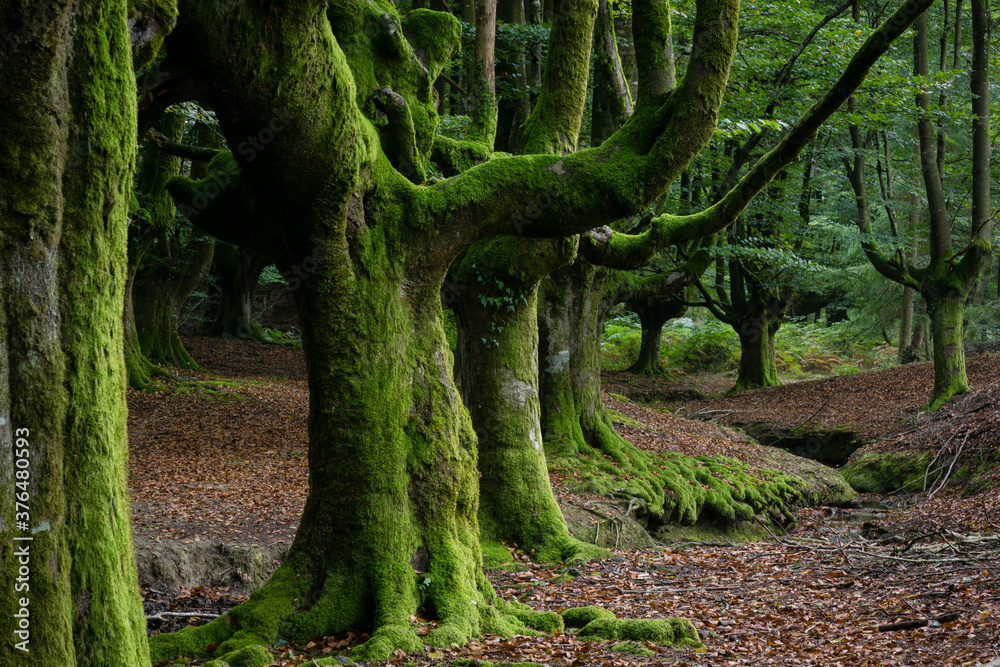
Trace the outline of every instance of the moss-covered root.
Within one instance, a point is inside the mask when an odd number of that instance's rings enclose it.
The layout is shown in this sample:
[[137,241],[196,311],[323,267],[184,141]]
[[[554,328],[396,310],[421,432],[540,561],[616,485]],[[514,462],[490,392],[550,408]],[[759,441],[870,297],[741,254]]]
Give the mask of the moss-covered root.
[[661,645],[702,646],[697,631],[689,620],[681,618],[671,618],[669,619],[601,619],[593,620],[580,630],[578,637],[586,638],[639,641],[646,641]]
[[251,645],[239,650],[228,653],[220,658],[209,661],[205,663],[204,667],[266,667],[274,662],[271,654],[264,646],[258,645]]
[[565,628],[564,618],[558,613],[550,611],[545,612],[533,610],[526,604],[514,602],[510,602],[507,606],[508,611],[522,622],[528,627],[542,632],[551,633],[555,631],[562,632]]
[[566,627],[580,629],[597,620],[615,620],[616,618],[612,612],[602,607],[596,606],[585,606],[571,608],[564,610],[561,615],[565,623]]

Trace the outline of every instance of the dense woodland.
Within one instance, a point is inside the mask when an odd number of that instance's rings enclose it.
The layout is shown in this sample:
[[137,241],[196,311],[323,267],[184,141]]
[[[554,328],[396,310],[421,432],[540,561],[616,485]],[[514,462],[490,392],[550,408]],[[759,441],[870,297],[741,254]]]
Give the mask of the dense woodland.
[[[0,438],[5,444],[0,552],[3,664],[124,666],[388,663],[700,664],[983,664],[1000,657],[996,626],[997,501],[1000,262],[993,245],[995,188],[997,11],[988,0],[831,1],[645,0],[209,0],[0,0]],[[807,579],[787,581],[786,611],[746,612],[766,591],[747,573],[770,561],[799,564],[836,591],[870,585],[851,614],[875,614],[879,631],[925,629],[909,645],[852,635],[848,654],[802,639],[779,660],[770,653],[778,616],[812,628]],[[168,593],[150,557],[186,559],[195,539],[247,549],[248,561],[212,561],[215,570],[240,574],[231,592],[206,573],[202,594]],[[943,611],[863,606],[915,580],[967,596]],[[860,535],[834,537],[822,520],[893,496],[906,515],[866,515]],[[714,607],[719,564],[747,577],[730,618]],[[926,637],[936,631],[966,633],[947,651]],[[738,618],[755,632],[719,644]],[[637,594],[691,593],[656,606]],[[960,583],[935,576],[971,567]],[[912,569],[891,573],[858,562]],[[257,548],[281,536],[279,552]]]

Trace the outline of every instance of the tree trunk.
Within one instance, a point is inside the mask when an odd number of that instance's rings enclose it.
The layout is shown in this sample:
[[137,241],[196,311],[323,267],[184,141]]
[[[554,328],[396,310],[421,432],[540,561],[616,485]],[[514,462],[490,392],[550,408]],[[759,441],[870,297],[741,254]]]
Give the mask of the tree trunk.
[[[143,140],[144,160],[138,176],[138,199],[147,219],[131,226],[133,237],[130,272],[134,275],[131,287],[136,334],[142,354],[153,363],[197,369],[197,365],[185,349],[178,335],[177,322],[181,306],[205,275],[211,263],[214,241],[190,230],[180,228],[176,221],[176,208],[166,189],[166,181],[180,172],[180,159],[155,148],[151,140]],[[174,140],[181,138],[184,122],[179,115],[166,114],[159,125],[167,139]]]
[[539,296],[538,318],[541,339],[540,374],[543,438],[547,448],[565,455],[576,454],[594,449],[601,451],[620,463],[626,462],[625,450],[632,446],[617,434],[603,408],[600,378],[600,339],[609,306],[603,302],[609,271],[580,260],[554,272],[542,281]]
[[[479,491],[475,432],[452,380],[452,361],[442,325],[440,286],[443,276],[428,274],[421,262],[409,272],[384,251],[393,242],[379,237],[376,226],[368,238],[372,255],[383,257],[380,271],[355,272],[349,287],[344,285],[339,262],[319,263],[294,294],[300,316],[310,389],[309,448],[310,491],[299,528],[284,563],[249,601],[208,625],[154,639],[154,659],[168,658],[220,642],[219,655],[246,645],[273,642],[276,636],[301,640],[343,632],[350,628],[375,628],[371,639],[351,655],[356,661],[385,657],[397,648],[416,652],[426,643],[446,646],[485,632],[508,635],[525,629],[512,617],[498,612],[503,606],[483,574],[477,515]],[[428,637],[416,637],[409,619],[419,608],[443,621]]]
[[0,473],[4,494],[0,532],[0,562],[6,583],[0,593],[1,663],[6,665],[131,667],[150,664],[143,607],[138,592],[127,481],[126,388],[122,322],[126,258],[126,229],[136,142],[135,78],[132,69],[127,8],[124,0],[81,0],[71,3],[25,3],[0,1],[0,28],[4,64],[0,71],[0,123],[7,133],[0,145],[0,372],[0,439],[8,448]]
[[591,106],[591,146],[598,146],[602,143],[623,125],[633,111],[629,87],[624,75],[618,52],[614,24],[609,5],[607,0],[600,0],[598,15],[594,33],[595,37],[594,53],[595,57],[593,102]]
[[910,343],[912,337],[914,322],[914,311],[916,290],[912,287],[904,285],[902,299],[899,338],[899,343],[897,353],[899,364],[906,364],[915,361],[914,353]]
[[[133,285],[134,308],[138,340],[143,353],[151,362],[193,369],[200,368],[184,347],[178,335],[178,320],[183,303],[207,273],[211,263],[215,241],[207,237],[192,239],[181,248],[179,243],[173,243],[161,233],[160,248],[155,251],[156,263],[150,274]],[[177,255],[181,255],[183,261],[177,261]],[[176,261],[177,269],[171,268]],[[170,247],[167,252],[162,247]]]
[[[460,353],[464,401],[469,410],[478,440],[480,483],[479,523],[482,541],[520,546],[526,551],[535,550],[541,560],[565,561],[581,552],[582,544],[571,538],[550,486],[542,440],[538,386],[537,278],[573,258],[577,244],[571,239],[548,241],[509,238],[475,245],[460,263],[454,288],[461,297],[455,308],[462,346]],[[533,257],[528,273],[515,276],[503,268],[517,266],[527,252]]]
[[252,302],[256,286],[262,272],[272,262],[269,258],[252,250],[226,243],[216,242],[213,256],[213,270],[219,281],[220,293],[220,302],[213,323],[205,332],[205,335],[261,341],[265,340],[252,315]]
[[930,315],[934,365],[934,384],[929,409],[935,410],[953,396],[968,391],[968,383],[965,365],[963,319],[966,295],[964,290],[953,289],[928,296],[928,309]]
[[774,343],[777,327],[766,319],[757,317],[745,320],[737,328],[741,349],[741,356],[736,383],[732,391],[737,392],[749,389],[776,386],[780,384],[776,368]]
[[629,367],[628,371],[634,373],[664,373],[660,352],[662,337],[662,328],[666,322],[679,316],[685,311],[684,305],[677,301],[661,299],[640,300],[629,301],[628,305],[639,315],[642,330],[640,350],[637,360]]

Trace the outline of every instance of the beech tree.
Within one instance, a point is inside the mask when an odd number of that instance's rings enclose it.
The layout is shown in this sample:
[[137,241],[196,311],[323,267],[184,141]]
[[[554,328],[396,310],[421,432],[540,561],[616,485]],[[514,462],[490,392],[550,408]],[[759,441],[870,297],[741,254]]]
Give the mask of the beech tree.
[[[425,641],[448,644],[485,631],[514,632],[521,622],[505,614],[482,573],[477,521],[478,481],[475,434],[451,380],[451,362],[441,323],[440,289],[453,260],[479,240],[496,236],[563,237],[640,213],[676,178],[713,132],[735,44],[738,5],[727,1],[700,0],[688,69],[673,89],[662,75],[670,24],[666,2],[636,2],[637,65],[643,86],[631,120],[598,148],[573,153],[496,157],[432,186],[418,186],[437,123],[431,86],[459,40],[458,25],[448,13],[417,9],[401,19],[390,3],[296,1],[274,12],[249,2],[226,12],[184,1],[163,67],[174,74],[154,95],[151,113],[177,99],[195,98],[214,109],[235,155],[216,157],[205,180],[175,180],[171,192],[186,205],[229,212],[212,216],[213,235],[269,252],[282,270],[310,267],[295,296],[301,319],[310,386],[310,492],[296,538],[283,565],[247,603],[206,626],[153,640],[157,657],[193,651],[215,642],[222,652],[282,636],[311,637],[366,625],[375,631],[357,655],[382,658],[396,648],[413,650],[422,645],[407,620],[420,604],[434,611],[443,622]],[[913,8],[902,10],[869,39],[840,83],[725,201],[692,216],[661,216],[649,228],[660,243],[710,235],[733,220],[751,196],[790,160],[861,79],[889,42],[913,20]],[[591,33],[597,2],[566,2],[556,14],[554,26]],[[553,143],[564,142],[559,119],[545,130]],[[567,66],[586,67],[587,59],[570,52]],[[251,202],[256,215],[248,217],[239,202]]]
[[[498,236],[564,237],[637,214],[659,196],[712,135],[735,46],[739,3],[729,0],[699,0],[689,65],[674,89],[662,78],[670,16],[666,2],[636,1],[637,66],[642,88],[631,119],[600,147],[567,155],[498,156],[434,186],[419,186],[438,122],[431,87],[459,40],[458,25],[446,12],[419,9],[402,18],[385,0],[204,3],[182,0],[158,87],[144,98],[140,134],[174,101],[199,100],[215,111],[232,152],[213,157],[205,179],[173,178],[167,186],[177,202],[200,212],[216,237],[273,255],[279,267],[303,276],[295,297],[302,323],[310,390],[309,445],[310,490],[301,524],[284,563],[249,601],[211,624],[153,639],[154,657],[196,654],[217,643],[220,652],[272,642],[275,637],[306,638],[367,626],[374,632],[355,658],[386,657],[395,647],[415,651],[426,641],[449,644],[485,631],[511,634],[539,616],[501,604],[482,572],[477,516],[478,486],[475,434],[451,380],[451,362],[441,322],[440,289],[452,261],[478,241]],[[136,592],[125,475],[124,371],[121,321],[125,272],[125,220],[136,133],[130,42],[135,60],[146,61],[175,14],[164,3],[80,2],[59,5],[0,4],[6,51],[0,117],[15,133],[0,147],[0,268],[2,272],[0,426],[5,436],[27,437],[34,469],[28,486],[36,519],[32,577],[35,664],[147,665],[143,612]],[[660,216],[647,233],[667,245],[711,235],[735,219],[750,197],[789,161],[928,2],[911,2],[871,36],[833,91],[720,204],[690,216]],[[3,515],[3,567],[14,570],[15,507],[8,496]],[[419,605],[438,615],[442,623],[428,638],[418,639],[408,621]],[[597,2],[565,2],[556,7],[555,22],[575,20],[589,7],[592,24]],[[8,632],[18,603],[10,588],[1,597]],[[13,464],[2,475],[13,488]],[[559,125],[546,129],[559,142]]]
[[[126,270],[126,230],[136,147],[136,69],[149,61],[176,16],[169,3],[115,0],[32,3],[2,0],[0,4],[0,118],[5,133],[0,143],[0,440],[5,448],[0,464],[4,498],[0,503],[0,562],[6,582],[0,595],[0,628],[4,634],[0,660],[5,665],[134,667],[149,664],[145,617],[138,591],[127,483],[126,388],[122,319]],[[28,585],[15,592],[13,578],[22,566],[31,571],[20,583]]]
[[[855,153],[852,160],[844,158],[848,179],[853,189],[857,206],[857,225],[862,235],[862,247],[875,269],[884,276],[920,293],[926,302],[931,325],[934,367],[934,383],[928,407],[936,410],[952,397],[969,390],[965,367],[963,319],[966,300],[991,261],[994,218],[990,209],[990,171],[991,167],[989,49],[993,18],[988,3],[975,0],[972,4],[972,44],[970,80],[972,120],[971,196],[965,225],[967,236],[964,247],[956,249],[954,236],[956,231],[945,196],[944,179],[945,130],[935,127],[930,92],[922,89],[915,98],[917,114],[915,126],[928,222],[929,260],[925,266],[916,266],[905,244],[898,244],[894,252],[882,247],[872,234],[872,207],[867,191],[867,150],[885,139],[872,129],[864,134],[856,123],[850,126],[851,142]],[[928,28],[926,15],[916,21],[913,45],[913,73],[926,82],[929,74]],[[952,70],[961,63],[960,3],[950,27],[955,36]],[[939,70],[948,70],[948,39],[942,36]],[[900,234],[887,197],[886,204],[893,236],[898,239]],[[884,180],[880,162],[879,173],[884,197],[892,189]],[[939,108],[944,106],[947,98],[943,91],[936,103]]]

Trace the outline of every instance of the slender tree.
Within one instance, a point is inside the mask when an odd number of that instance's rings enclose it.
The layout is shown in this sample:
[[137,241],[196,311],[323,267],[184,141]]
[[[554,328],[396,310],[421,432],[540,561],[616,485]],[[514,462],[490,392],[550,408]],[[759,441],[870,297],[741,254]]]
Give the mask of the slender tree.
[[[991,150],[989,138],[989,38],[992,22],[989,7],[977,1],[973,6],[971,91],[973,99],[972,146],[972,196],[967,244],[959,250],[954,247],[952,222],[945,199],[942,170],[943,152],[933,120],[929,92],[923,91],[916,96],[917,115],[916,130],[920,153],[920,167],[927,204],[930,258],[926,267],[916,267],[901,248],[892,255],[881,249],[872,235],[872,214],[867,188],[867,151],[878,138],[874,130],[863,135],[856,124],[850,128],[855,155],[852,161],[845,160],[849,180],[854,190],[858,213],[857,223],[862,235],[862,245],[873,266],[883,275],[922,294],[927,303],[933,345],[934,385],[928,407],[935,410],[953,396],[968,390],[964,351],[963,316],[966,299],[989,261],[994,222],[989,211],[990,201],[989,191]],[[913,50],[914,74],[926,80],[929,70],[927,17],[917,19]]]

